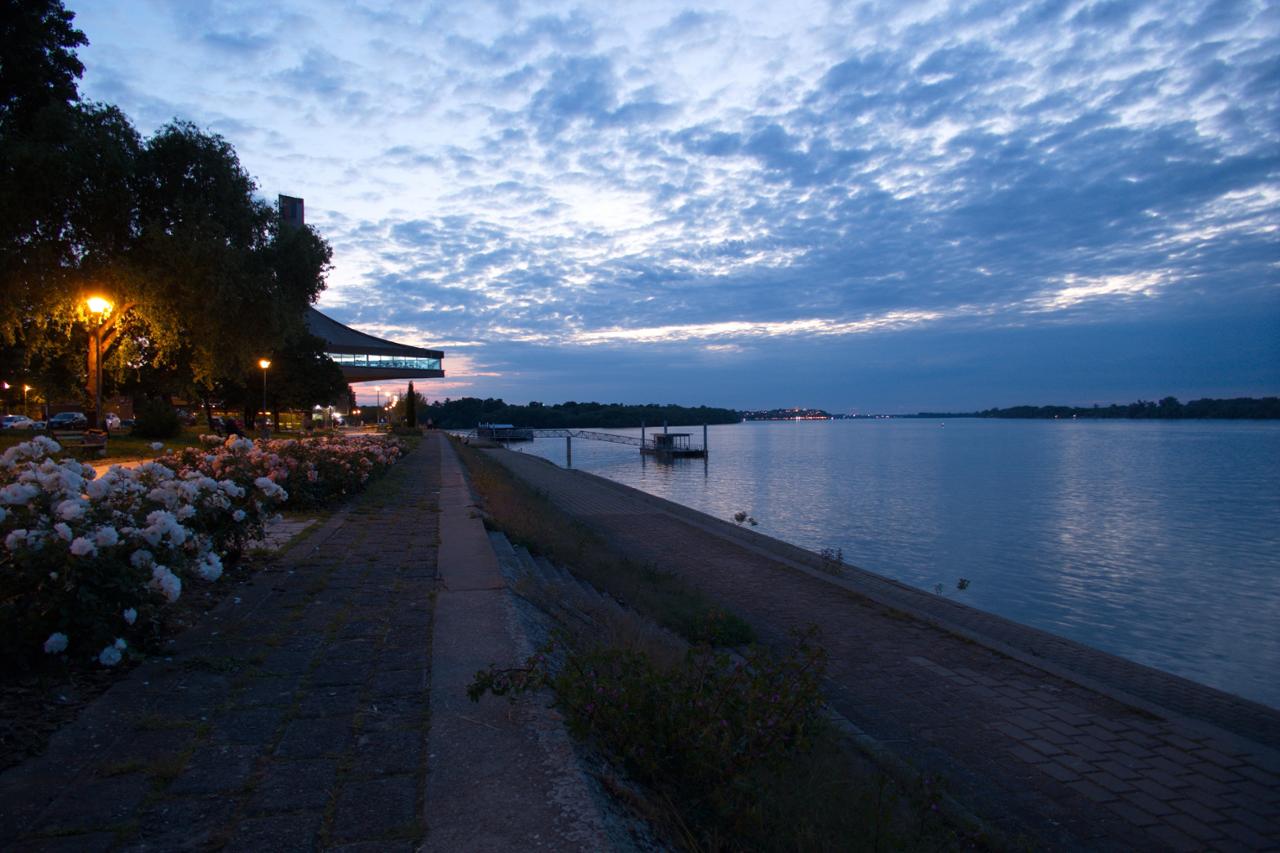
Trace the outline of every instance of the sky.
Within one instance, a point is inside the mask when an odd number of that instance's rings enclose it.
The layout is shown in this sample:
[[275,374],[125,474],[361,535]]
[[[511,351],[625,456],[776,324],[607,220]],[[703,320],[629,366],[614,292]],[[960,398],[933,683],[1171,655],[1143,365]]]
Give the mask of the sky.
[[835,412],[960,411],[1007,405],[1280,394],[1280,5],[1270,0],[974,2],[551,3],[294,0],[66,0],[89,41],[81,96],[120,105],[144,135],[178,117],[226,137],[267,199],[282,193],[305,198],[307,219],[334,247],[334,267],[318,307],[339,321],[376,335],[445,351],[446,378],[416,383],[429,398],[466,396],[766,408],[814,405]]

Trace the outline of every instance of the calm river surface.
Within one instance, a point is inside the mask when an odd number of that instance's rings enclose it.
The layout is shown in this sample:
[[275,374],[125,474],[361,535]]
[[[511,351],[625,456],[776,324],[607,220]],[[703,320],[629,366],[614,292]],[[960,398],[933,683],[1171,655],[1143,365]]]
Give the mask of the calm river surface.
[[[758,531],[809,549],[839,548],[854,565],[930,590],[941,583],[948,594],[976,607],[1280,708],[1280,424],[1270,422],[1028,421],[963,419],[943,421],[906,419],[747,423],[709,428],[710,459],[659,463],[624,445],[574,440],[572,465],[727,520],[744,510],[759,521]],[[541,439],[513,447],[565,464],[565,439]],[[964,593],[954,588],[961,576],[972,582]],[[702,427],[685,428],[700,445]]]

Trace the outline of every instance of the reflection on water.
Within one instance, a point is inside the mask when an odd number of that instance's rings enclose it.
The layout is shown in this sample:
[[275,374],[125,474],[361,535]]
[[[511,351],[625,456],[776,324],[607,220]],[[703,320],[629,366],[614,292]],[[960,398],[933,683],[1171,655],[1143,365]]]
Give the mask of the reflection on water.
[[[1280,703],[1280,544],[1280,423],[998,421],[961,419],[943,422],[918,420],[750,423],[710,428],[710,459],[660,462],[623,445],[574,440],[573,465],[725,519],[744,510],[759,520],[759,531],[810,549],[841,548],[850,562],[928,590],[941,583],[965,602],[1278,707]],[[547,438],[518,448],[564,464],[564,440]],[[973,582],[964,594],[953,591],[960,576]]]

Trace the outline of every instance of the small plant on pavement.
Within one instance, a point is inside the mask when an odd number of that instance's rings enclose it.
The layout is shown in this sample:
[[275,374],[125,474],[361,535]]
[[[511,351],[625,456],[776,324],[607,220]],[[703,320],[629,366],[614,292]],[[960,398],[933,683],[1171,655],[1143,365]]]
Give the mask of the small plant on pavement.
[[[969,587],[971,583],[969,579],[962,577],[957,580],[955,589],[960,592],[966,591]],[[940,583],[934,585],[934,592],[938,595],[945,596],[946,592],[944,585]]]
[[828,548],[824,548],[819,553],[821,560],[820,568],[827,573],[838,577],[845,575],[845,564],[842,549],[838,548],[834,549]]

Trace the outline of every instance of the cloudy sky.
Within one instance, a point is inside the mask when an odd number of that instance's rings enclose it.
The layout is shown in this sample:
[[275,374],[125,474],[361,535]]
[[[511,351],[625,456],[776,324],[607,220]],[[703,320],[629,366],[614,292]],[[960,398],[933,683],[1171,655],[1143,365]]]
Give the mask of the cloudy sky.
[[1271,0],[976,2],[553,3],[294,0],[67,0],[88,38],[82,94],[122,106],[145,135],[178,116],[226,136],[267,198],[281,192],[306,198],[308,220],[334,245],[336,265],[320,308],[362,331],[446,350],[447,379],[424,384],[429,395],[705,404],[747,408],[806,405],[841,411],[895,411],[1280,393],[1280,6]]

